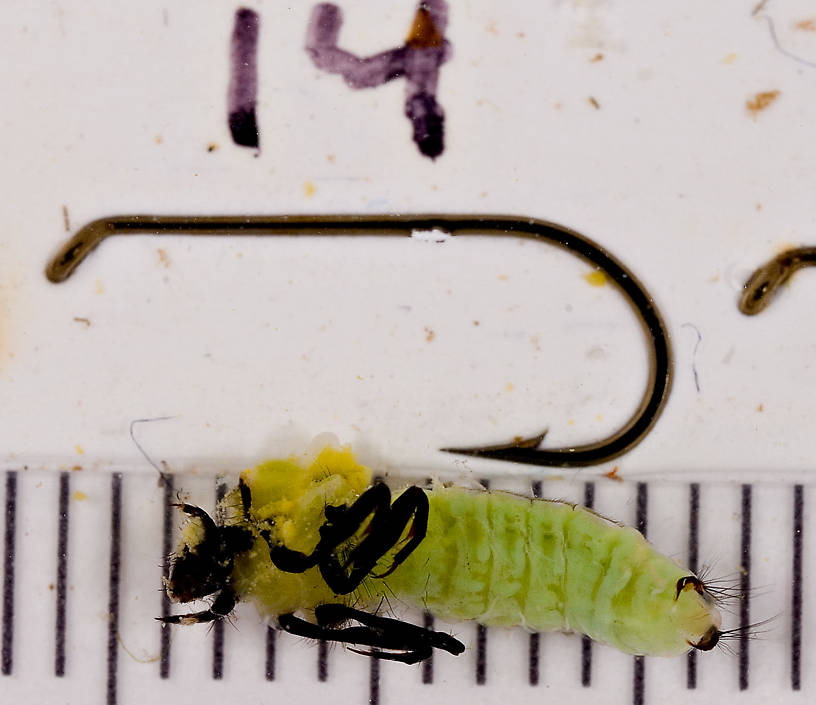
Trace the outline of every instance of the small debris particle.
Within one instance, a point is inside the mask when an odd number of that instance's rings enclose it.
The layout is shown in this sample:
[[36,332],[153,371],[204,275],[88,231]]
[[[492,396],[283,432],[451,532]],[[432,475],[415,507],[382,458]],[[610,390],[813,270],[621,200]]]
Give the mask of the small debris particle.
[[816,19],[812,18],[808,18],[799,21],[795,23],[795,28],[799,30],[811,32],[816,32]]
[[753,98],[746,101],[746,108],[750,114],[755,117],[760,112],[766,109],[777,99],[781,92],[777,90],[756,93]]
[[48,587],[49,590],[52,591],[56,588],[55,587],[54,583],[50,583]]
[[83,501],[87,499],[87,494],[79,490],[77,490],[72,494],[72,499],[76,500],[77,501]]
[[733,64],[737,57],[736,53],[731,52],[723,58],[722,63],[727,64]]
[[434,340],[435,336],[435,331],[429,327],[425,327],[424,330],[426,335],[425,336],[426,341],[430,343]]
[[600,105],[596,99],[592,96],[588,96],[588,102],[596,109],[600,109]]
[[604,477],[619,482],[623,482],[622,476],[618,475],[619,466],[616,465],[608,472],[604,474]]
[[169,268],[170,262],[166,251],[162,248],[157,248],[157,252],[160,262],[165,268]]
[[768,1],[769,0],[760,0],[755,6],[752,11],[752,16],[756,15],[763,10]]
[[334,164],[336,160],[336,158],[334,154],[328,154],[326,158],[329,163]]
[[308,198],[312,197],[316,193],[316,188],[312,181],[307,180],[303,185],[304,196]]
[[73,317],[73,321],[84,324],[86,327],[90,327],[91,323],[89,319],[84,317]]
[[597,287],[605,286],[607,282],[607,278],[605,273],[601,270],[597,270],[592,272],[584,274],[583,277],[586,282],[592,286]]
[[575,420],[573,419],[569,419],[567,424],[571,426],[575,424]]
[[516,37],[522,39],[526,37],[525,33],[523,32],[517,32],[516,35]]
[[95,293],[99,295],[105,293],[104,285],[103,284],[101,280],[97,279],[95,282]]
[[70,232],[70,222],[69,217],[68,210],[66,205],[62,205],[62,212],[63,218],[64,228],[66,232]]
[[155,142],[158,146],[159,145],[163,143],[163,137],[158,135],[155,138]]
[[514,386],[512,382],[507,382],[505,386],[505,391],[507,392],[511,392],[514,390]]
[[496,36],[498,35],[497,23],[494,19],[488,22],[486,27],[486,31]]
[[604,55],[601,53],[597,53],[590,59],[590,63],[596,63],[601,61],[604,59]]
[[761,203],[757,203],[755,207],[756,211],[758,211],[762,210],[762,205]]
[[416,13],[410,30],[405,42],[406,46],[416,49],[430,48],[443,46],[444,38],[440,33],[435,25],[428,9],[420,5]]
[[83,455],[85,451],[84,450],[79,444],[75,444],[75,446],[74,447],[76,452],[81,455],[82,453]]
[[480,325],[480,321],[476,320],[474,320],[473,323],[474,326],[477,327]]
[[83,467],[80,465],[75,465],[71,467],[71,471],[82,471]]
[[498,276],[498,279],[501,281],[508,281],[509,279],[509,275],[505,274],[502,274]]
[[764,404],[760,403],[758,406],[757,411],[759,412],[763,412],[764,410]]
[[211,153],[219,149],[219,147],[218,143],[214,142],[210,142],[207,147],[207,152]]

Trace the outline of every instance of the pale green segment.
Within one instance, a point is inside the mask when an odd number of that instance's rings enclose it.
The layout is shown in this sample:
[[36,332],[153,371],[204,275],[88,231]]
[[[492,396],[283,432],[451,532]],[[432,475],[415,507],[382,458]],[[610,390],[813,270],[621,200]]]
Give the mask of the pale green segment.
[[702,635],[711,622],[688,628],[689,616],[677,612],[694,612],[694,619],[705,621],[698,613],[697,601],[684,593],[680,601],[675,600],[677,580],[690,573],[655,551],[639,532],[610,522],[582,507],[554,501],[534,500],[502,492],[473,492],[455,487],[429,491],[430,513],[427,537],[398,570],[386,578],[387,590],[374,579],[366,582],[364,592],[394,593],[403,600],[447,620],[477,620],[484,625],[523,626],[536,631],[561,630],[577,631],[631,653],[666,654],[681,653],[689,649],[687,638]]

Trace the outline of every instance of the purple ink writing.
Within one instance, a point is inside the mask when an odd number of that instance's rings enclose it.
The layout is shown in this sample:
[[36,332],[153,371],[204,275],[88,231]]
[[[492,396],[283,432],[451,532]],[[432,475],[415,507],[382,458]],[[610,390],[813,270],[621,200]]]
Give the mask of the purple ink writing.
[[422,154],[434,159],[444,150],[444,110],[435,100],[440,66],[452,56],[451,44],[444,38],[447,21],[447,7],[444,0],[423,0],[419,5],[411,29],[404,45],[363,59],[337,47],[337,41],[342,21],[342,10],[334,4],[324,3],[315,6],[308,25],[306,49],[316,66],[325,71],[342,75],[348,85],[355,89],[376,87],[396,78],[404,76],[406,85],[405,114],[412,123],[414,140]]
[[233,141],[238,145],[255,148],[259,147],[259,136],[256,119],[257,73],[257,47],[260,19],[258,14],[251,9],[239,8],[235,14],[235,21],[231,41],[231,74],[228,92],[228,122]]

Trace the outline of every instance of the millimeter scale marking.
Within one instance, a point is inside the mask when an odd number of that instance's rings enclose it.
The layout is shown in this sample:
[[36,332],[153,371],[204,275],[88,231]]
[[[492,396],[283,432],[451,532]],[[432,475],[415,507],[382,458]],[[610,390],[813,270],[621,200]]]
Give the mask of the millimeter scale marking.
[[[700,488],[699,483],[691,483],[689,487],[689,527],[688,550],[688,567],[691,572],[698,575],[699,565],[699,522]],[[688,690],[696,689],[697,681],[697,649],[691,649],[687,655],[687,671],[686,686]]]
[[[741,488],[741,547],[740,588],[741,595],[750,595],[751,583],[750,579],[751,563],[751,541],[752,489],[750,484],[743,484]],[[749,650],[750,600],[742,599],[740,603],[740,622],[739,626],[741,630],[739,645],[739,690],[748,690],[749,682]]]
[[[636,509],[636,519],[635,528],[647,538],[648,520],[648,485],[644,482],[637,482]],[[635,656],[633,670],[633,705],[644,705],[645,689],[645,657],[641,656]]]
[[65,645],[67,586],[67,562],[69,518],[70,475],[68,471],[62,471],[60,475],[59,494],[56,584],[55,649],[55,676],[60,677],[65,676],[65,666],[66,660]]
[[110,550],[109,595],[107,649],[107,705],[116,705],[118,696],[117,678],[118,674],[118,659],[119,605],[121,566],[121,525],[122,503],[122,485],[123,479],[121,473],[113,473],[111,477],[111,533]]
[[[120,473],[111,473],[109,484],[109,516],[110,526],[108,578],[108,626],[106,632],[106,678],[104,692],[107,705],[115,705],[121,701],[118,689],[121,568],[127,561],[122,541],[122,509],[126,497],[127,477]],[[15,600],[15,568],[26,552],[18,528],[20,515],[25,513],[27,505],[21,502],[18,470],[6,470],[4,480],[4,562],[2,609],[2,674],[10,677],[14,672],[15,617],[25,604]],[[805,596],[804,570],[805,488],[802,484],[791,485],[792,522],[790,531],[792,576],[790,611],[791,621],[790,652],[790,686],[793,691],[802,689],[802,615]],[[70,574],[68,537],[72,524],[69,519],[70,474],[59,473],[59,488],[54,509],[57,516],[56,599],[54,603],[54,674],[65,677],[71,654],[66,652],[68,623],[65,614],[71,603],[64,587]],[[740,501],[739,548],[743,569],[740,574],[740,591],[750,591],[753,523],[753,486],[744,483],[738,488]],[[698,559],[701,505],[704,492],[698,483],[688,484],[689,528],[688,559],[693,565]],[[749,639],[743,638],[750,623],[750,599],[740,602],[739,628],[743,630],[738,643],[738,688],[749,691]],[[280,648],[297,643],[265,629],[266,662],[258,674],[258,680],[275,681],[275,662]],[[162,514],[156,520],[161,522],[161,552],[166,555],[166,546],[171,545],[173,519],[166,521],[167,512],[175,500],[171,476],[164,484]],[[646,658],[634,656],[632,699],[633,705],[645,705]],[[171,641],[164,638],[170,629],[160,627],[157,640],[160,648],[159,673],[162,678],[172,678]],[[641,482],[636,485],[636,527],[645,532],[647,527],[649,483]],[[379,703],[383,696],[379,661],[371,659],[367,702]],[[213,631],[213,679],[230,677],[223,670],[223,641],[219,648]],[[528,649],[527,653],[520,652],[518,657],[536,665],[536,675],[529,678],[531,687],[544,684],[536,650]],[[587,652],[582,641],[579,689],[591,668],[591,658],[596,653],[590,644]],[[698,688],[695,659],[686,661],[686,688]],[[318,666],[331,682],[327,653],[318,654]],[[595,483],[584,483],[584,500],[594,501]],[[419,665],[418,680],[431,685],[435,680],[426,677],[425,666]],[[485,653],[476,660],[487,664],[487,629],[483,628]],[[156,563],[158,578],[166,569],[166,564]],[[541,492],[538,484],[533,484],[533,493]],[[219,484],[216,494],[221,495],[224,489]],[[220,671],[214,666],[220,661]]]
[[5,489],[6,493],[5,500],[4,565],[4,573],[2,603],[2,645],[0,652],[0,671],[4,675],[11,675],[13,663],[14,606],[14,588],[16,545],[16,513],[17,491],[17,471],[7,471]]
[[792,622],[791,645],[791,688],[797,691],[801,689],[801,667],[802,603],[803,576],[802,563],[803,541],[804,491],[803,485],[798,484],[794,486],[793,528],[792,586],[791,615]]

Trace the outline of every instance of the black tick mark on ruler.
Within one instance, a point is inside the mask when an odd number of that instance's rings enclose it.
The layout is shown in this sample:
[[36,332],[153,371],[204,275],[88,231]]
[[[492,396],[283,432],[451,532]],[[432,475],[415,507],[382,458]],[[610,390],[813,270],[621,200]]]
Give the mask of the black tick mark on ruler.
[[[481,624],[477,624],[476,664],[476,683],[483,686],[486,682],[487,658],[487,627]],[[481,479],[480,484],[488,491],[490,483],[488,479]]]
[[0,669],[3,675],[10,675],[12,671],[13,657],[14,611],[15,546],[17,483],[17,473],[13,471],[7,471],[6,476],[5,528],[4,550],[5,552],[4,567],[2,618],[2,646],[0,650]]
[[[700,486],[696,482],[689,485],[689,528],[688,551],[688,568],[693,574],[698,574],[699,552],[699,520]],[[696,689],[697,679],[697,650],[692,648],[687,655],[687,689]]]
[[[162,573],[164,579],[169,578],[169,562],[172,549],[173,524],[174,482],[172,474],[165,472],[161,473],[164,490],[162,546],[162,554],[163,558]],[[164,679],[168,678],[170,673],[170,630],[162,624],[159,626],[160,632],[160,677]],[[162,581],[161,591],[161,617],[168,617],[170,613],[170,599]]]
[[56,578],[55,660],[55,675],[59,677],[64,676],[66,659],[65,648],[66,642],[67,562],[69,520],[69,510],[70,482],[69,471],[60,472],[58,511],[57,559]]
[[792,599],[791,611],[792,615],[791,652],[791,686],[793,690],[801,690],[801,682],[802,590],[803,586],[802,575],[803,533],[804,498],[804,485],[795,485],[794,490],[793,523],[793,542]]
[[[583,687],[588,687],[591,685],[592,663],[592,641],[587,635],[581,635],[581,682]],[[594,509],[594,504],[595,486],[593,482],[586,482],[584,486],[584,506],[590,509]]]
[[107,705],[116,705],[117,701],[118,634],[119,606],[119,595],[121,571],[121,519],[122,497],[122,473],[113,473],[111,484],[111,533],[110,556],[109,591],[109,618],[107,640]]
[[742,495],[741,504],[742,513],[741,530],[741,562],[740,589],[742,597],[740,604],[740,627],[739,674],[739,690],[746,690],[749,685],[748,671],[749,665],[750,609],[750,602],[749,598],[751,587],[750,573],[751,569],[752,505],[752,486],[744,483],[741,490]]
[[[212,624],[213,642],[212,665],[212,679],[219,680],[223,678],[224,646],[224,620],[217,620]],[[219,482],[216,487],[216,506],[219,506],[226,494],[227,490],[227,486],[224,482]]]
[[[636,528],[645,537],[647,536],[648,520],[648,484],[641,482],[637,486],[636,511]],[[645,687],[645,658],[642,656],[635,656],[633,668],[633,705],[643,705],[644,701]]]

